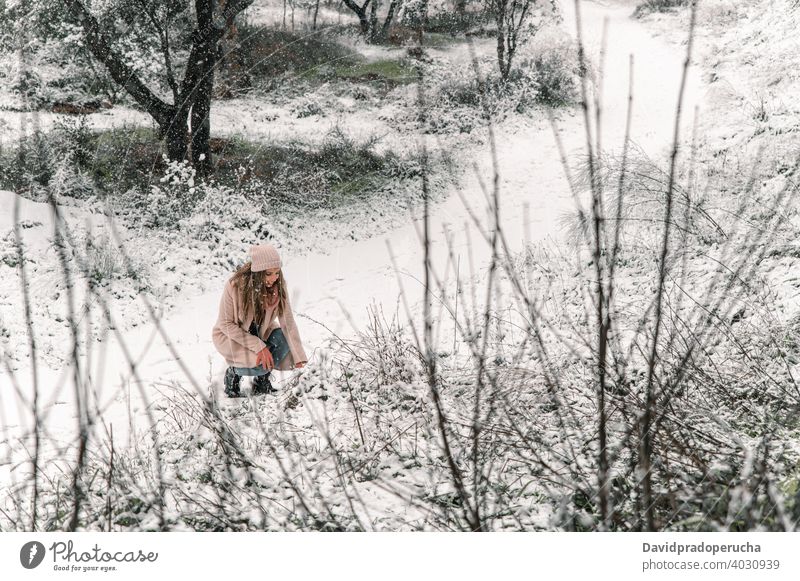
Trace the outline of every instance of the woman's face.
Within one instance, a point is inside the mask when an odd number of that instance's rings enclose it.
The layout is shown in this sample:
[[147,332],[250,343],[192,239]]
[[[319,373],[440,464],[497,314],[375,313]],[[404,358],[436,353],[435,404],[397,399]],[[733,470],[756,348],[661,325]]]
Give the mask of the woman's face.
[[280,269],[268,269],[264,272],[264,276],[263,281],[269,286],[271,286],[278,280],[279,276]]

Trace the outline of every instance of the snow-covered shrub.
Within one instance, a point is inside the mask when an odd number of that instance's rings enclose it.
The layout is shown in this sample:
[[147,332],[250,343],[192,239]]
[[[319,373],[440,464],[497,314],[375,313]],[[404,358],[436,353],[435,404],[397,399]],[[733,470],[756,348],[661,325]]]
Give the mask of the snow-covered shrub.
[[698,4],[698,12],[697,19],[699,23],[711,25],[724,26],[730,26],[736,23],[739,17],[740,4],[735,0],[706,0]]
[[26,139],[21,141],[15,149],[0,149],[0,187],[22,193],[32,199],[42,199],[46,197],[46,189],[54,173],[57,155],[47,135],[37,129]]
[[370,86],[358,84],[348,84],[348,93],[357,101],[373,101],[377,96],[377,91]]
[[241,230],[257,230],[265,234],[264,215],[260,206],[249,200],[240,192],[236,192],[232,188],[219,185],[213,181],[200,183],[202,195],[197,201],[188,217],[184,218],[180,223],[182,229],[186,229],[197,240],[217,240],[224,239],[232,233]]
[[[213,174],[200,180],[188,162],[170,162],[163,154],[163,145],[149,128],[126,128],[92,132],[83,116],[58,122],[50,134],[36,133],[16,147],[0,151],[0,186],[27,193],[29,198],[44,199],[49,186],[58,197],[85,199],[93,196],[110,204],[112,210],[136,224],[152,228],[176,229],[181,220],[191,219],[198,236],[207,237],[230,226],[251,231],[255,235],[266,235],[270,229],[263,217],[282,209],[335,208],[356,200],[365,200],[389,185],[419,177],[419,156],[414,153],[399,153],[381,144],[374,138],[358,139],[335,127],[317,145],[298,141],[267,145],[236,138],[213,140]],[[210,228],[204,231],[199,227],[204,224]]]
[[262,148],[254,152],[246,170],[240,191],[259,205],[264,204],[268,207],[334,208],[351,202],[368,198],[390,181],[406,179],[401,174],[415,175],[415,155],[399,155],[391,150],[378,152],[376,138],[356,139],[336,125],[324,137],[318,147],[300,142],[292,142],[270,148]]
[[427,74],[431,87],[427,100],[430,104],[422,111],[417,111],[417,117],[424,116],[427,131],[434,133],[468,133],[481,124],[484,116],[485,86],[479,83],[471,69],[464,67],[449,67],[438,70],[438,67]]
[[85,172],[91,154],[90,147],[91,133],[83,116],[77,119],[58,120],[50,134],[36,131],[17,145],[15,149],[0,151],[0,186],[22,192],[27,192],[30,198],[41,198],[45,196],[45,190],[49,188],[55,195],[80,198],[87,198],[95,192],[91,177]]
[[433,133],[468,133],[474,129],[487,123],[487,118],[500,119],[513,112],[524,112],[537,104],[537,82],[530,69],[523,67],[514,67],[506,80],[501,79],[499,74],[491,66],[491,61],[483,63],[479,68],[487,73],[478,78],[471,66],[435,68],[429,74],[432,86],[426,109],[417,113],[425,118],[427,130]]
[[190,216],[193,209],[199,201],[203,198],[205,193],[203,184],[196,183],[196,170],[186,161],[170,161],[164,156],[166,171],[157,184],[151,185],[149,190],[139,202],[139,219],[144,226],[151,228],[177,228],[182,220]]
[[574,103],[577,98],[579,85],[579,70],[576,50],[573,42],[554,32],[544,31],[520,51],[515,65],[504,80],[497,71],[493,58],[487,57],[477,62],[478,74],[473,63],[457,66],[434,63],[427,66],[424,74],[429,86],[425,94],[426,105],[423,111],[417,111],[418,117],[424,117],[427,130],[434,133],[467,133],[487,123],[488,118],[501,119],[511,113],[524,113],[542,104],[550,106],[562,106]]
[[[779,201],[796,186],[768,166],[757,179],[740,171],[735,152],[727,151],[728,159],[700,148],[694,154],[698,159],[711,158],[707,165],[678,164],[669,226],[671,230],[657,360],[650,368],[653,298],[646,295],[658,288],[658,270],[663,241],[668,177],[667,162],[657,163],[633,148],[625,172],[622,222],[616,221],[617,191],[621,175],[620,160],[604,157],[595,164],[604,192],[606,240],[601,258],[604,270],[612,267],[610,246],[618,227],[621,247],[612,266],[616,268],[612,348],[614,365],[606,377],[606,404],[622,413],[609,412],[606,439],[621,464],[611,467],[609,497],[614,508],[614,527],[628,527],[644,518],[636,499],[641,492],[640,455],[637,427],[648,389],[655,393],[653,413],[663,418],[653,426],[652,478],[654,526],[679,530],[783,529],[785,522],[775,512],[798,513],[797,497],[780,491],[792,481],[797,452],[788,444],[797,428],[786,408],[797,405],[795,319],[786,320],[780,288],[771,282],[769,256],[782,256],[781,241],[795,237],[785,224],[793,213],[792,201]],[[585,235],[592,241],[593,229],[585,227],[573,240],[582,250],[578,260],[568,257],[558,260],[537,255],[516,271],[539,270],[527,286],[548,313],[558,313],[546,326],[579,331],[584,346],[596,341],[591,322],[596,306],[587,302],[596,270],[584,247]],[[576,349],[565,342],[552,363],[557,398],[550,412],[571,410],[562,417],[576,416],[565,433],[580,433],[580,423],[597,420],[596,412],[577,402],[597,400],[597,384],[587,386],[598,353],[570,355]],[[579,498],[565,485],[556,522],[565,527],[595,527],[600,499],[589,485]],[[580,467],[571,479],[580,482],[598,476],[598,448],[591,447],[576,454],[572,465]],[[574,281],[550,276],[567,268],[583,274]],[[579,435],[556,454],[578,449]],[[735,205],[735,213],[721,209]],[[759,489],[757,480],[770,484]]]
[[404,180],[417,178],[422,175],[422,164],[419,158],[415,157],[402,157],[391,152],[387,156],[387,171],[390,176]]
[[536,85],[536,100],[544,104],[553,107],[568,105],[575,103],[579,96],[580,71],[577,50],[574,42],[569,39],[561,38],[545,43],[537,43],[532,55],[521,58],[518,67],[532,77]]
[[400,325],[396,315],[391,321],[387,320],[373,309],[370,313],[368,327],[362,335],[357,348],[360,353],[360,362],[373,370],[376,385],[395,386],[399,383],[408,384],[422,376],[424,368],[423,364],[424,359],[418,348],[412,344],[407,329]]
[[284,165],[279,167],[271,180],[263,185],[261,191],[266,207],[274,204],[292,207],[305,207],[310,210],[336,203],[331,190],[331,183],[337,180],[335,170],[322,167],[316,167],[307,172],[300,171],[295,167]]
[[485,86],[468,71],[462,71],[459,76],[448,80],[442,84],[439,93],[452,103],[460,106],[479,107],[484,102],[484,96]]
[[82,200],[87,199],[96,195],[97,191],[93,180],[84,170],[72,163],[68,157],[58,159],[55,163],[55,167],[54,172],[49,184],[49,189],[61,202],[65,198],[73,198]]
[[21,261],[26,261],[24,251],[20,257],[20,254],[18,244],[13,231],[9,231],[0,240],[0,264],[13,269],[19,268]]
[[40,76],[31,68],[19,66],[13,74],[12,81],[9,87],[13,94],[19,97],[24,105],[28,107],[37,108],[41,105],[44,100],[42,93],[43,83]]
[[[657,244],[661,238],[646,236],[641,228],[641,224],[651,224],[650,233],[661,231],[667,198],[666,194],[669,182],[669,167],[658,163],[635,146],[631,146],[625,167],[621,155],[605,154],[594,160],[595,177],[603,187],[607,211],[616,212],[620,194],[620,178],[624,179],[619,223],[615,213],[614,219],[622,240],[642,245]],[[697,182],[687,187],[685,181],[691,174],[686,167],[679,167],[679,175],[672,185],[674,212],[672,219],[677,232],[691,235],[693,241],[705,245],[725,240],[726,232],[711,211],[711,203],[706,192],[699,188]],[[564,218],[564,225],[575,243],[580,243],[590,226],[574,214]],[[575,185],[588,191],[590,187],[590,172],[588,160],[583,160],[574,175]]]
[[54,122],[53,134],[61,139],[61,147],[72,159],[76,163],[85,167],[89,162],[91,154],[92,139],[93,135],[87,119],[85,115],[80,115],[76,117],[56,119]]
[[290,108],[295,117],[299,118],[303,118],[317,115],[321,116],[325,116],[325,108],[320,99],[313,95],[311,96],[304,97],[292,103]]
[[[648,343],[651,338],[643,328],[652,325],[652,299],[636,289],[651,288],[657,275],[653,258],[637,261],[639,249],[625,247],[620,255],[614,293],[619,298],[613,309],[609,364],[605,378],[606,442],[610,463],[608,496],[613,512],[611,528],[626,531],[641,525],[644,514],[639,501],[642,493],[640,424],[649,388],[654,392],[652,436],[652,508],[658,529],[689,530],[737,529],[737,519],[752,509],[755,520],[767,529],[780,529],[782,524],[768,514],[778,497],[753,496],[748,508],[737,495],[766,473],[785,475],[797,456],[783,445],[794,427],[783,405],[798,401],[789,370],[777,355],[773,336],[787,333],[770,312],[775,297],[736,278],[737,264],[703,263],[703,259],[689,258],[686,276],[667,284],[657,361],[649,381]],[[554,509],[549,526],[574,530],[595,530],[599,525],[600,499],[595,483],[599,473],[597,352],[591,347],[597,340],[597,330],[592,323],[593,306],[584,302],[595,269],[591,263],[531,250],[512,269],[523,278],[526,296],[542,309],[535,336],[529,328],[529,338],[542,349],[521,350],[512,367],[532,373],[531,381],[514,390],[514,403],[501,423],[515,428],[520,453],[527,458],[528,470],[550,484],[546,488]],[[527,422],[534,417],[537,426],[526,433]],[[758,449],[764,438],[775,440],[766,448]],[[577,270],[577,275],[564,278],[559,273]],[[754,466],[746,456],[758,458]],[[737,258],[747,251],[730,253]],[[569,338],[559,336],[568,329]]]
[[83,275],[95,286],[107,286],[115,281],[124,280],[129,280],[134,282],[139,290],[147,286],[147,269],[144,261],[142,261],[135,249],[127,248],[123,252],[109,235],[104,233],[94,235],[90,233],[86,233],[76,240],[75,253],[79,254],[78,266]]

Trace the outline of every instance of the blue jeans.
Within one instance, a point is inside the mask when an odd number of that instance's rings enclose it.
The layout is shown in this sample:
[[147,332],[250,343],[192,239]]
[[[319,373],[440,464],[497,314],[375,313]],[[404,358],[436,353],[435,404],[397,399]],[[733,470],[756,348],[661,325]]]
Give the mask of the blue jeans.
[[[272,356],[275,368],[287,356],[290,350],[288,343],[281,329],[277,328],[271,332],[266,342]],[[259,366],[250,368],[244,367],[233,367],[235,373],[240,376],[251,376],[255,377],[269,374],[271,372]]]

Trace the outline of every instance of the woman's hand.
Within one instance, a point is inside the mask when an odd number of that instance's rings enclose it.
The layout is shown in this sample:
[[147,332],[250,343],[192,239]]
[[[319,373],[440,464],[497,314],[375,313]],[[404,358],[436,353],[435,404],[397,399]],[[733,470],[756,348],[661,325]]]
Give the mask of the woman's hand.
[[305,366],[307,362],[303,361],[299,362],[297,362],[295,366],[296,369],[300,369],[304,367]]
[[259,351],[256,358],[256,367],[260,366],[269,371],[273,369],[274,365],[274,361],[268,346]]

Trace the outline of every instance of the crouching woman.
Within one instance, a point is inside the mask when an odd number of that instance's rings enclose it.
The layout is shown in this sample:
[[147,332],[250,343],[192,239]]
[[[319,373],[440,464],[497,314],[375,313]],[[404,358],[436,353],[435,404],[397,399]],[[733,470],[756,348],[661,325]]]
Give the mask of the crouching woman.
[[285,280],[282,273],[280,256],[272,245],[266,244],[250,247],[250,260],[237,270],[226,283],[220,303],[218,318],[212,332],[212,339],[216,348],[228,363],[224,381],[224,393],[230,397],[241,397],[240,382],[242,376],[253,376],[253,394],[262,394],[275,392],[268,377],[273,369],[286,370],[303,367],[307,360],[289,301]]

